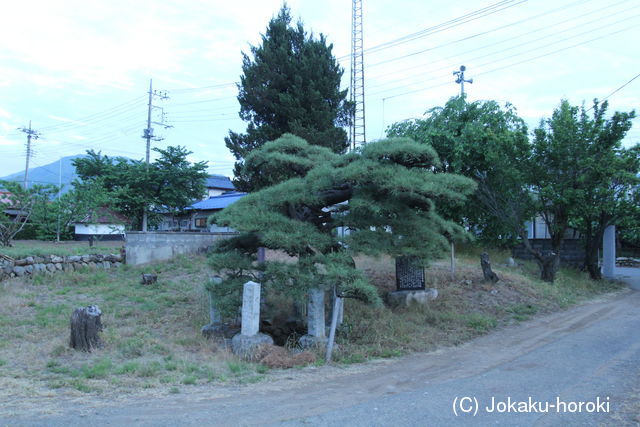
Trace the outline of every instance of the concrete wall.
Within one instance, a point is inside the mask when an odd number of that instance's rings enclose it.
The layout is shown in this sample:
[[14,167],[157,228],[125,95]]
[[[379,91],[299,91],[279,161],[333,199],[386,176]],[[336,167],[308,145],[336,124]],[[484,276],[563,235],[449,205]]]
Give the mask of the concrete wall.
[[[560,252],[561,265],[581,266],[584,262],[584,258],[585,254],[583,244],[579,239],[565,239],[562,244]],[[512,256],[515,258],[530,260],[534,259],[532,255],[525,249],[523,244],[520,244],[512,249]],[[551,250],[551,241],[547,239],[530,239],[531,244],[534,249],[545,251]]]
[[218,240],[230,237],[237,233],[208,233],[186,232],[127,232],[125,245],[126,255],[126,263],[132,265],[138,265],[157,261],[168,260],[175,256],[182,254],[204,252]]

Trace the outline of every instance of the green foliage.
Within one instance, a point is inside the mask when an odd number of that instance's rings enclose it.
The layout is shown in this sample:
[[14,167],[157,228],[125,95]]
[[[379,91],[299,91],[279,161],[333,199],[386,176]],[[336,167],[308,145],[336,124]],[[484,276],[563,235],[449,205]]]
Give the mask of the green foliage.
[[0,181],[0,188],[3,188],[10,193],[6,197],[0,198],[0,246],[11,246],[11,241],[25,226],[30,220],[33,214],[39,207],[48,203],[55,190],[53,186],[47,186],[35,185],[26,189],[19,183],[8,181]]
[[[31,219],[37,238],[41,240],[54,240],[59,232],[62,240],[70,239],[74,233],[71,227],[75,222],[82,221],[93,215],[109,215],[109,208],[112,203],[112,199],[103,187],[99,179],[92,182],[83,183],[79,181],[74,181],[72,190],[46,203],[40,203],[36,205]],[[122,221],[112,215],[114,224]]]
[[[441,203],[463,203],[465,196],[475,189],[470,179],[447,173],[434,173],[433,168],[439,161],[434,150],[426,144],[419,144],[407,138],[390,139],[369,144],[359,152],[342,155],[332,153],[329,149],[311,145],[293,135],[286,135],[252,152],[251,160],[269,170],[286,170],[279,176],[285,180],[250,194],[216,215],[214,219],[217,224],[231,227],[242,233],[239,237],[221,242],[210,257],[212,268],[225,279],[222,284],[209,286],[215,294],[239,301],[240,285],[249,280],[259,280],[263,285],[299,298],[311,288],[336,289],[342,295],[375,304],[381,303],[377,291],[355,267],[352,256],[359,254],[415,255],[424,260],[432,258],[447,250],[450,240],[464,239],[466,235],[462,227],[439,216],[436,206]],[[259,246],[284,252],[293,257],[292,262],[270,261],[258,265],[255,254]],[[344,236],[339,232],[344,228],[351,231]]]
[[616,113],[606,120],[607,102],[601,104],[594,100],[592,118],[588,114],[584,107],[578,108],[563,100],[550,118],[541,122],[534,135],[532,163],[537,166],[531,168],[530,183],[536,195],[536,206],[548,225],[554,249],[558,249],[568,227],[572,226],[581,233],[587,254],[585,264],[592,278],[599,279],[601,274],[598,264],[598,251],[605,227],[636,213],[640,199],[639,180],[640,166],[640,145],[627,149],[623,148],[621,142],[630,128],[636,113]]
[[468,103],[464,97],[453,97],[442,107],[433,108],[427,112],[428,118],[411,120],[393,124],[386,130],[389,137],[406,136],[434,147],[441,161],[436,166],[436,171],[459,174],[475,180],[478,184],[476,192],[463,203],[441,204],[437,207],[445,217],[450,218],[471,228],[483,239],[505,243],[510,238],[515,238],[531,210],[528,196],[524,188],[526,165],[530,152],[526,125],[509,103],[502,108],[496,101],[479,101]]
[[229,137],[225,138],[226,145],[238,160],[235,171],[237,188],[247,191],[252,191],[265,185],[262,179],[265,175],[259,170],[259,166],[252,163],[250,168],[243,167],[242,159],[246,159],[251,151],[287,133],[293,134],[303,138],[313,145],[323,146],[338,154],[347,148],[347,135],[341,126],[347,124],[350,107],[346,99],[347,90],[340,90],[340,82],[343,72],[332,53],[332,45],[327,45],[326,39],[322,34],[317,38],[306,33],[301,22],[292,27],[290,12],[286,4],[269,23],[260,45],[250,47],[251,57],[243,53],[242,75],[239,88],[240,117],[249,124],[245,133],[241,134],[230,131]]
[[149,165],[140,160],[132,160],[122,157],[114,158],[89,150],[87,157],[75,159],[74,163],[78,176],[86,183],[94,183],[104,189],[113,201],[114,208],[130,220],[134,229],[140,227],[144,210],[150,208],[149,216],[151,224],[159,221],[159,211],[179,212],[195,200],[200,199],[205,192],[204,180],[207,176],[205,162],[190,163],[186,158],[191,152],[180,146],[170,147],[166,149],[154,148],[161,156]]

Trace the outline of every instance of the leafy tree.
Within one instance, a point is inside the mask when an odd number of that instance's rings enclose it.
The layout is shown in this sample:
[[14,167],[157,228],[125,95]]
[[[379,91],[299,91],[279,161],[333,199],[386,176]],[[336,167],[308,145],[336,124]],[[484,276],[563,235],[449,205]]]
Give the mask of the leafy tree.
[[0,181],[0,187],[6,189],[10,194],[5,198],[0,198],[0,246],[11,246],[11,242],[15,236],[22,230],[29,221],[37,206],[48,202],[55,189],[53,186],[47,186],[35,185],[26,189],[16,182],[6,181]]
[[438,152],[442,164],[435,171],[460,174],[473,179],[478,185],[476,192],[468,198],[466,204],[453,207],[438,207],[446,217],[465,225],[483,240],[504,245],[523,235],[526,240],[525,221],[532,216],[532,201],[524,185],[526,169],[530,151],[526,125],[509,103],[502,108],[496,101],[478,101],[470,103],[463,97],[453,97],[444,106],[431,109],[425,119],[414,119],[393,124],[387,130],[387,136],[405,136],[430,145]]
[[[535,188],[539,191],[541,205],[555,204],[568,212],[569,225],[579,231],[585,246],[585,267],[593,279],[601,279],[598,255],[605,229],[612,224],[629,222],[624,219],[637,213],[640,197],[640,145],[627,149],[623,148],[621,142],[631,127],[631,121],[635,116],[635,112],[625,113],[615,112],[610,119],[605,119],[608,103],[593,100],[593,116],[589,117],[585,108],[572,107],[565,100],[547,124],[544,135],[540,130],[536,132],[536,143],[548,151],[544,158],[553,167],[544,169],[550,172]],[[553,139],[562,147],[555,147],[546,141]],[[563,154],[567,159],[556,159]],[[551,223],[558,223],[551,217]],[[561,167],[556,173],[552,171]]]
[[547,274],[552,281],[559,264],[561,245],[570,226],[576,227],[581,233],[585,243],[586,255],[585,264],[592,278],[601,278],[597,261],[597,253],[605,228],[616,220],[628,200],[627,193],[637,181],[635,175],[638,170],[637,149],[627,151],[621,149],[621,141],[630,127],[634,113],[615,113],[612,118],[604,120],[607,104],[594,101],[594,118],[589,118],[585,109],[576,107],[563,100],[558,108],[554,110],[551,118],[544,120],[534,132],[532,164],[529,182],[536,199],[536,209],[543,218],[549,231],[552,250]]
[[73,189],[52,200],[36,204],[31,219],[34,228],[38,239],[47,240],[55,239],[59,233],[61,239],[68,239],[72,237],[71,225],[84,219],[101,208],[110,208],[112,202],[111,198],[99,180],[83,183],[76,180],[73,184]]
[[[360,151],[342,155],[334,153],[328,148],[310,145],[300,138],[288,134],[275,141],[267,143],[247,157],[246,168],[260,164],[265,171],[260,180],[261,189],[252,193],[215,215],[214,222],[239,230],[240,235],[220,243],[210,258],[213,269],[224,274],[224,282],[211,288],[221,299],[238,298],[242,283],[258,279],[266,286],[283,290],[288,294],[301,296],[310,288],[328,288],[336,286],[340,295],[375,303],[380,302],[376,291],[355,267],[353,256],[360,253],[369,255],[416,256],[425,261],[447,250],[449,239],[464,239],[466,234],[462,227],[443,218],[437,211],[437,205],[463,203],[466,196],[474,190],[474,182],[464,177],[448,173],[433,173],[433,167],[439,166],[438,156],[429,145],[417,143],[407,138],[389,139],[369,144]],[[293,262],[268,261],[261,264],[255,264],[258,246],[283,251],[295,258]],[[337,231],[345,227],[351,231],[344,237]]]
[[340,82],[343,72],[332,53],[332,45],[327,46],[326,39],[322,34],[317,38],[306,33],[302,23],[292,26],[290,11],[285,5],[269,23],[260,46],[254,46],[250,48],[252,58],[243,53],[242,75],[239,88],[240,117],[249,124],[245,134],[231,131],[224,142],[238,161],[235,166],[236,186],[245,191],[255,190],[251,179],[257,172],[243,167],[243,159],[253,150],[260,147],[268,141],[273,141],[285,133],[292,133],[307,140],[310,144],[324,146],[336,153],[344,152],[347,146],[347,134],[340,126],[347,124],[349,115],[349,103],[345,101],[347,90],[340,90]]
[[140,160],[132,160],[122,157],[112,158],[90,150],[87,157],[75,159],[74,163],[78,176],[86,183],[94,182],[99,184],[109,195],[114,200],[113,205],[115,209],[132,221],[134,227],[140,227],[144,210],[150,208],[150,223],[158,220],[160,211],[167,212],[180,212],[195,200],[200,199],[205,192],[206,162],[191,163],[186,159],[191,152],[180,146],[165,149],[153,148],[161,156],[149,165]]

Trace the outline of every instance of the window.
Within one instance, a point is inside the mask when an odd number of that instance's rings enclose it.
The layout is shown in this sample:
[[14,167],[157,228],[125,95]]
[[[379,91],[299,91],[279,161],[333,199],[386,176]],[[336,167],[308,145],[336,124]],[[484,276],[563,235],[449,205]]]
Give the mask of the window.
[[205,228],[207,225],[207,218],[196,218],[195,221],[195,227],[201,228]]

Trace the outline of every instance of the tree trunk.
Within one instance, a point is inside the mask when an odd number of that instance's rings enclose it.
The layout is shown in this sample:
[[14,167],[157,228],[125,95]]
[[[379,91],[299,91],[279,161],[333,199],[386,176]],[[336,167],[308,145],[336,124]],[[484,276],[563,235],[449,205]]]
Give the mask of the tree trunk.
[[540,258],[537,258],[537,262],[540,269],[541,276],[541,280],[552,283],[554,282],[559,266],[560,259],[559,254],[552,252],[545,254],[540,254]]
[[70,327],[70,347],[79,350],[90,352],[95,348],[101,347],[102,343],[99,336],[99,332],[102,331],[101,316],[101,310],[95,304],[90,306],[76,309],[71,316]]
[[483,272],[484,278],[485,281],[498,282],[499,280],[498,276],[492,271],[488,253],[485,252],[480,255],[480,261]]

